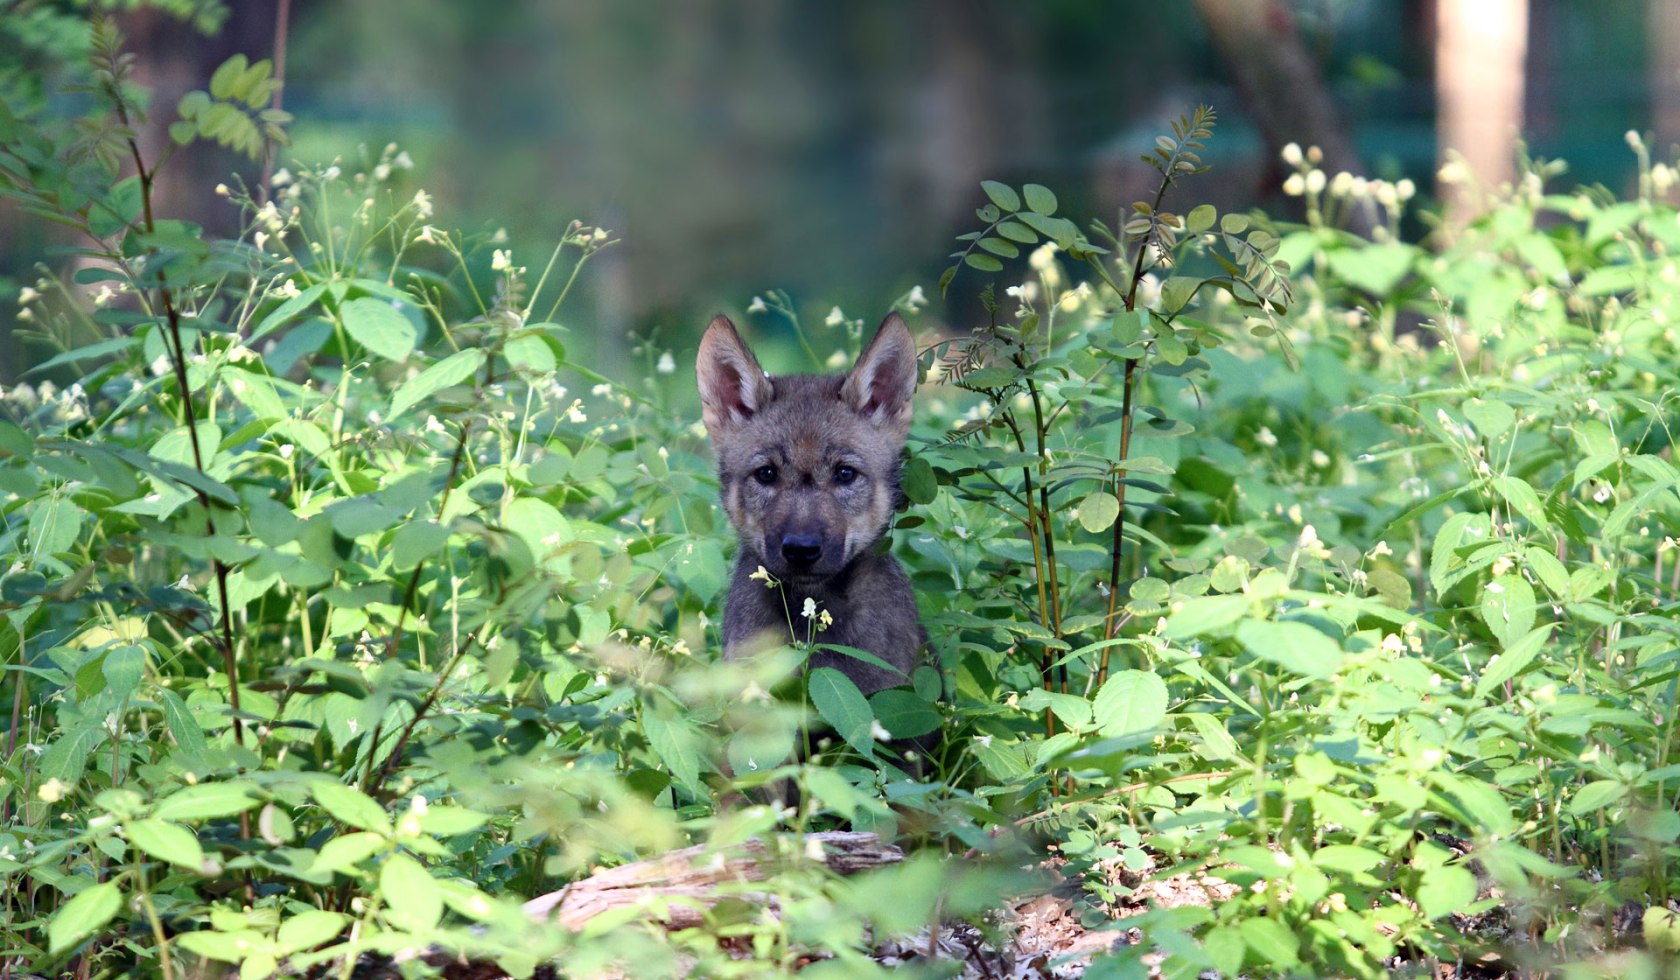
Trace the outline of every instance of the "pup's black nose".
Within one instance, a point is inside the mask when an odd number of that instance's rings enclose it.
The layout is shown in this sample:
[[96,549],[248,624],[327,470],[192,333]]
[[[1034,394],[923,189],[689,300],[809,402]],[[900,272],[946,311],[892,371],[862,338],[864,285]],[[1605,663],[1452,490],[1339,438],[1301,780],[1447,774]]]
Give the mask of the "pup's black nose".
[[821,556],[821,538],[814,535],[797,535],[783,535],[780,552],[791,568],[798,569],[808,568],[816,563]]

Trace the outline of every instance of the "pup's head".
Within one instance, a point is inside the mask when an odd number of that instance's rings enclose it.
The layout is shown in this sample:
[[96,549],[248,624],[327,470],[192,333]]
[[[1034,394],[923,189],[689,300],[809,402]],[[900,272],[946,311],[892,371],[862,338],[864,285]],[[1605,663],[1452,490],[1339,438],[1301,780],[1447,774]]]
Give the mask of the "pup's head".
[[717,459],[724,506],[744,545],[777,578],[796,581],[826,578],[836,574],[884,533],[898,495],[901,458],[909,427],[917,370],[914,342],[900,316],[888,314],[847,375],[767,377],[726,316],[714,317],[702,340],[696,365],[705,423]]

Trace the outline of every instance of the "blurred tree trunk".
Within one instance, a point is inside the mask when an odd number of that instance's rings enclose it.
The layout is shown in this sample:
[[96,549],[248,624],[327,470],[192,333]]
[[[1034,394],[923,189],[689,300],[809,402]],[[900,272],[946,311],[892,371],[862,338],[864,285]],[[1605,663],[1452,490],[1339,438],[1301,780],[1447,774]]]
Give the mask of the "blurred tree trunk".
[[1482,188],[1492,188],[1515,179],[1515,143],[1522,127],[1525,92],[1529,0],[1437,0],[1436,86],[1438,107],[1437,140],[1439,152],[1456,151],[1461,155],[1467,174],[1448,167],[1439,189],[1450,221],[1464,221],[1482,209]]
[[1304,147],[1317,145],[1323,153],[1322,168],[1331,174],[1341,171],[1364,173],[1363,165],[1315,61],[1300,36],[1290,5],[1286,0],[1195,0],[1195,8],[1210,36],[1236,80],[1243,102],[1258,124],[1272,163],[1283,146],[1293,141]]
[[1654,150],[1661,156],[1667,157],[1674,143],[1680,143],[1680,4],[1670,0],[1649,0],[1648,17],[1648,38],[1650,71],[1649,82],[1655,140]]

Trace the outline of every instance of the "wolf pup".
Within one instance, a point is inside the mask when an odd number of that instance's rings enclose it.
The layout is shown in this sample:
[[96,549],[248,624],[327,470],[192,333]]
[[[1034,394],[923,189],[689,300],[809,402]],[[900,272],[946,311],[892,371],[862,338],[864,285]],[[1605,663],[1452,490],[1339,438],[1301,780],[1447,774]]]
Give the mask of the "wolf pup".
[[[900,494],[899,477],[918,373],[914,340],[896,312],[886,317],[847,375],[768,377],[726,316],[713,318],[700,344],[696,369],[704,420],[717,460],[723,505],[741,540],[724,616],[724,658],[731,661],[791,641],[789,617],[803,635],[801,612],[809,598],[833,618],[821,641],[865,650],[890,665],[888,669],[830,649],[814,652],[807,666],[837,668],[866,694],[907,683],[925,641],[908,576],[895,557],[876,551]],[[778,591],[753,578],[761,566],[783,584]]]

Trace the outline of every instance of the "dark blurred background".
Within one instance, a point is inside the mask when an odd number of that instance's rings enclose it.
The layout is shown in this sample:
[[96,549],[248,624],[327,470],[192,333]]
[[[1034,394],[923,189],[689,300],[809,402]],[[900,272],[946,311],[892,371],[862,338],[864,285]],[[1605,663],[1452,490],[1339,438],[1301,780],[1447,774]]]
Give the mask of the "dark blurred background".
[[[1446,144],[1462,149],[1485,180],[1506,179],[1519,126],[1532,154],[1569,161],[1567,183],[1600,182],[1624,190],[1635,174],[1624,131],[1653,131],[1659,147],[1680,138],[1680,6],[1676,0],[1197,0],[1181,3],[967,0],[857,0],[846,5],[763,0],[353,0],[290,0],[284,106],[297,116],[279,163],[365,157],[394,140],[416,161],[411,180],[435,197],[439,225],[507,232],[519,262],[538,267],[571,219],[611,228],[624,242],[592,264],[585,291],[562,317],[604,371],[622,360],[625,335],[657,331],[666,346],[688,347],[710,310],[742,310],[756,292],[782,286],[816,319],[834,305],[871,319],[915,283],[931,295],[954,234],[971,228],[981,178],[1047,183],[1072,215],[1112,218],[1145,189],[1150,172],[1137,161],[1170,119],[1208,101],[1221,118],[1193,195],[1231,209],[1258,205],[1287,217],[1299,200],[1282,196],[1278,147],[1291,140],[1325,147],[1325,170],[1413,178],[1428,197]],[[265,59],[275,52],[277,2],[236,2],[216,34],[144,5],[120,18],[159,107],[171,107],[234,51]],[[13,296],[58,232],[0,204],[0,382],[45,355],[12,337]],[[260,166],[199,146],[165,170],[159,208],[231,232],[233,212],[211,189],[235,170],[254,181]],[[0,61],[19,48],[23,17],[84,6],[0,0]],[[160,146],[170,113],[158,111],[147,139]]]

